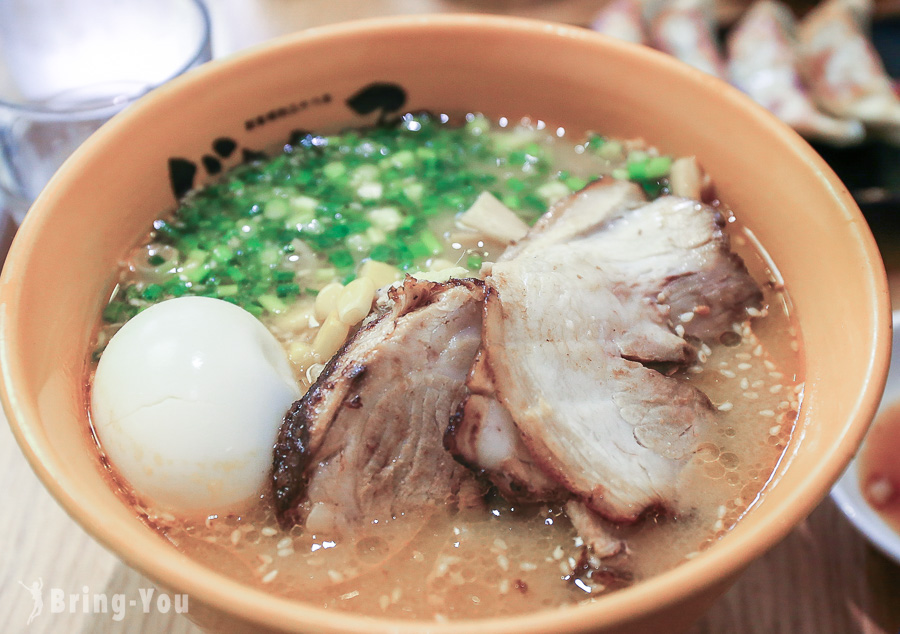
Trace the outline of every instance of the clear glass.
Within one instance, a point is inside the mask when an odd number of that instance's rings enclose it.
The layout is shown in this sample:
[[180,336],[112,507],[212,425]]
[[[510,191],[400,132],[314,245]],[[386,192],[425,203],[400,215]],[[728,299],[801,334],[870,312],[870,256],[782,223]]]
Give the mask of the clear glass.
[[0,0],[0,209],[20,222],[34,199],[65,159],[92,133],[114,115],[152,89],[191,68],[211,59],[209,14],[202,0]]

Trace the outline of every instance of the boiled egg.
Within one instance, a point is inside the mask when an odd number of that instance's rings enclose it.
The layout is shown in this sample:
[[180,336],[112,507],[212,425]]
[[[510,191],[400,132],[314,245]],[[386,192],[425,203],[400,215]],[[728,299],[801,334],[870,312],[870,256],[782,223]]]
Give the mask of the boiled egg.
[[285,352],[273,335],[251,313],[222,300],[199,297],[181,297],[153,305],[127,322],[112,338],[101,357],[94,377],[91,399],[92,420],[99,442],[111,463],[141,497],[150,499],[154,507],[184,517],[240,511],[253,504],[266,489],[271,471],[273,446],[284,414],[301,394]]

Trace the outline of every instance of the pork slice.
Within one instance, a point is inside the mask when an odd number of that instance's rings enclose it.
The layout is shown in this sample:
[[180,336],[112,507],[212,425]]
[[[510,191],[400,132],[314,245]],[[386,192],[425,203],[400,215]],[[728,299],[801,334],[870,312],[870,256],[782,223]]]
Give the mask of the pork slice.
[[587,548],[595,555],[603,560],[627,553],[627,546],[625,541],[613,535],[602,519],[580,502],[575,500],[570,500],[564,507],[565,512]]
[[478,353],[466,384],[467,392],[456,413],[452,416],[444,437],[445,448],[461,462],[491,480],[505,498],[512,502],[530,503],[565,499],[567,493],[556,481],[548,476],[534,461],[509,413],[496,397],[483,354]]
[[467,499],[475,485],[474,476],[448,454],[441,443],[448,420],[462,402],[466,375],[473,362],[480,340],[483,287],[478,280],[456,280],[441,284],[407,278],[402,286],[392,289],[380,312],[367,319],[357,334],[335,355],[306,395],[292,406],[281,427],[274,454],[274,498],[279,521],[284,525],[303,524],[318,535],[340,536],[354,534],[366,523],[385,521],[435,505],[455,504],[460,496]]
[[[656,363],[686,364],[697,354],[688,329],[699,338],[715,338],[724,321],[747,319],[746,308],[759,304],[760,292],[739,260],[730,252],[721,217],[713,208],[688,199],[665,197],[637,207],[630,201],[610,210],[610,186],[599,182],[552,211],[553,222],[544,225],[560,238],[529,234],[509,257],[500,258],[487,279],[480,375],[490,377],[490,391],[520,433],[521,444],[509,443],[517,455],[527,449],[528,462],[536,466],[589,508],[614,522],[633,522],[650,508],[677,511],[678,476],[689,460],[699,439],[715,422],[715,410],[706,396],[688,384],[647,367]],[[701,317],[709,310],[710,319],[672,323],[671,299],[680,312],[693,307]],[[579,231],[565,231],[569,209],[576,209]],[[593,199],[597,200],[599,223],[584,222]],[[717,282],[708,288],[694,288],[689,280]],[[472,373],[468,382],[474,394],[480,389]]]
[[[462,463],[488,477],[506,499],[513,502],[560,502],[568,496],[566,490],[537,465],[527,448],[515,423],[503,404],[497,399],[489,366],[485,363],[486,354],[483,350],[477,356],[466,384],[468,391],[457,413],[452,417],[445,436],[445,447]],[[645,203],[647,199],[641,187],[627,181],[605,180],[593,183],[580,193],[573,195],[563,204],[554,206],[538,220],[525,239],[506,249],[498,260],[502,262],[533,252],[538,254],[548,245],[564,243],[596,231],[598,227],[612,218]]]
[[610,220],[646,203],[647,199],[642,188],[632,182],[612,179],[603,179],[595,181],[552,207],[536,222],[524,239],[506,249],[497,261],[504,261],[514,259],[528,252],[539,253],[548,245],[562,244],[593,233]]

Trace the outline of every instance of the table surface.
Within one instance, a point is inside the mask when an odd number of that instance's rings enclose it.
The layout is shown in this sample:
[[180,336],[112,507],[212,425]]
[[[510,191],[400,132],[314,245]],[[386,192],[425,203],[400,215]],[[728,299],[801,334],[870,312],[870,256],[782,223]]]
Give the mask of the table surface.
[[[692,630],[691,634],[721,633],[893,634],[900,631],[900,568],[875,550],[857,532],[828,498],[780,544],[750,566],[731,589]],[[27,586],[41,579],[45,599],[54,587],[68,595],[85,593],[137,597],[153,584],[93,541],[50,497],[26,462],[0,412],[0,481],[2,488],[0,522],[0,632],[162,632],[177,634],[200,632],[185,616],[129,606],[122,621],[113,619],[111,614],[53,613],[47,608],[26,627],[33,606]],[[353,17],[403,13],[474,10],[490,5],[490,9],[584,24],[599,3],[595,0],[558,0],[549,3],[530,0],[498,0],[480,5],[468,0],[374,0],[363,3],[344,0],[209,0],[214,25],[213,46],[218,57],[271,37],[300,28]],[[889,267],[895,306],[900,307],[900,244],[882,244]]]

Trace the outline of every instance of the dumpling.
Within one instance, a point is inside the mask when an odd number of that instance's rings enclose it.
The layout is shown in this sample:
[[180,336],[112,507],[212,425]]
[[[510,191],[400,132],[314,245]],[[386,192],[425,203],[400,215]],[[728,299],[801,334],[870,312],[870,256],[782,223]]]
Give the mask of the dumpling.
[[797,56],[793,48],[794,42],[795,21],[791,10],[784,4],[776,0],[757,0],[728,35],[727,44],[729,73],[731,82],[802,135],[840,145],[848,145],[861,141],[866,133],[860,120],[835,118],[819,111],[801,81]]
[[836,116],[859,119],[874,131],[900,143],[900,102],[893,90],[891,81],[873,45],[867,36],[872,9],[871,0],[828,0],[808,15],[799,25],[797,31],[800,68],[813,96],[821,107]]

